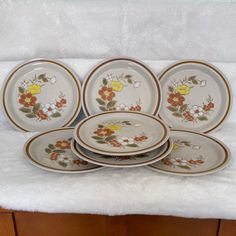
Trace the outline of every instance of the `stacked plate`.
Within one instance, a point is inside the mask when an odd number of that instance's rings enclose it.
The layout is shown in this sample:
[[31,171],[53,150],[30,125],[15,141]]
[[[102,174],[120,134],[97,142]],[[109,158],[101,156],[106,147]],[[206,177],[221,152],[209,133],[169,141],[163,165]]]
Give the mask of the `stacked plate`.
[[[183,61],[170,66],[160,73],[158,78],[151,69],[141,62],[128,58],[114,58],[101,63],[91,70],[83,84],[82,89],[77,75],[65,65],[58,61],[43,59],[37,59],[19,65],[9,74],[3,86],[1,104],[4,112],[10,123],[16,128],[23,131],[45,131],[31,138],[24,146],[25,157],[33,164],[47,170],[66,173],[80,173],[97,170],[103,167],[128,167],[147,166],[153,170],[174,175],[201,175],[223,169],[230,161],[230,152],[226,145],[214,138],[205,134],[219,127],[225,120],[229,114],[232,104],[232,98],[230,86],[223,74],[216,68],[207,63],[198,61]],[[81,103],[87,117],[76,124],[75,128],[68,127],[77,118],[81,107]]]

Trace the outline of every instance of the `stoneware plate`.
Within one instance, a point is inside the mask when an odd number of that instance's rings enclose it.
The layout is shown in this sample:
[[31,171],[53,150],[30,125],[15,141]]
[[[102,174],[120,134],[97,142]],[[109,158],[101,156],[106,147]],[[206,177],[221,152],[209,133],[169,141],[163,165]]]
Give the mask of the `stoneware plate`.
[[22,131],[41,131],[59,127],[69,126],[75,119],[80,111],[81,103],[81,88],[79,80],[71,71],[68,67],[54,60],[42,59],[35,59],[17,66],[6,79],[1,92],[3,110],[10,123],[16,128]]
[[59,128],[61,129],[50,130],[32,137],[30,140],[28,140],[24,146],[24,151],[26,159],[36,166],[45,170],[62,173],[81,173],[94,171],[99,169],[103,167],[89,163],[88,162],[77,157],[71,150],[70,146],[73,134],[73,128]]
[[88,75],[83,84],[83,110],[88,116],[106,111],[123,110],[140,111],[155,115],[158,113],[161,102],[161,91],[159,82],[154,73],[144,64],[135,60],[128,58],[116,58],[107,60],[95,67]]
[[159,76],[162,89],[163,100],[159,115],[170,127],[181,129],[190,129],[195,131],[207,133],[219,127],[224,121],[229,114],[232,103],[232,93],[229,84],[223,74],[218,69],[211,65],[204,62],[196,61],[183,61],[173,65],[164,70]]
[[169,139],[167,142],[160,147],[152,151],[146,153],[134,155],[120,156],[112,156],[104,155],[92,152],[82,147],[74,140],[72,141],[71,146],[72,151],[79,157],[84,160],[98,165],[109,167],[127,167],[125,168],[144,166],[155,162],[160,160],[165,157],[171,152],[172,148],[172,140]]
[[118,111],[114,112],[110,112],[97,114],[89,117],[81,121],[74,129],[74,137],[77,143],[83,147],[93,152],[106,155],[122,156],[139,154],[154,150],[159,147],[167,141],[169,137],[169,128],[164,123],[164,122],[153,116],[144,113],[132,112],[121,112]]
[[171,130],[171,138],[173,141],[173,149],[170,154],[160,161],[153,164],[147,167],[159,172],[175,175],[188,176],[196,176],[208,174],[216,172],[226,167],[229,163],[231,156],[230,150],[227,147],[227,146],[220,141],[210,136],[192,131],[180,130]]

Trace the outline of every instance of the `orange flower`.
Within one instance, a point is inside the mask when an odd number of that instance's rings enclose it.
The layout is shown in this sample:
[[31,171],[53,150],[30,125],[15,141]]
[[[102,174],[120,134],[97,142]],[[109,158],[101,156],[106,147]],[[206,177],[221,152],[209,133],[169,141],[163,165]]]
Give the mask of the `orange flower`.
[[114,147],[120,147],[123,145],[121,144],[116,140],[110,140],[109,143]]
[[23,105],[24,107],[35,106],[37,98],[30,93],[26,93],[28,94],[23,94],[20,96],[19,103]]
[[81,165],[86,165],[89,163],[87,161],[81,160],[74,160],[73,163],[78,165],[83,164]]
[[52,153],[50,157],[51,160],[57,160],[57,159],[59,155],[59,153]]
[[160,161],[164,162],[162,163],[169,166],[173,164],[172,163],[168,157],[166,157]]
[[179,93],[171,93],[169,96],[168,100],[167,98],[168,103],[169,103],[173,106],[182,106],[184,101],[185,101],[185,98]]
[[148,139],[148,137],[144,135],[140,136],[137,136],[133,139],[136,141],[142,141]]
[[103,86],[98,92],[102,99],[105,100],[111,101],[115,96],[115,93],[113,91],[111,87],[109,87]]
[[36,112],[36,116],[38,116],[41,120],[45,120],[48,119],[47,113],[46,115],[42,110],[38,110],[40,111]]
[[99,129],[98,129],[93,133],[99,136],[110,136],[115,132],[110,129],[106,128],[101,128]]
[[183,113],[184,118],[189,121],[193,121],[194,119],[194,118],[189,111],[187,111]]
[[57,141],[55,146],[61,149],[70,149],[70,142],[66,141],[68,140],[65,140],[61,141]]

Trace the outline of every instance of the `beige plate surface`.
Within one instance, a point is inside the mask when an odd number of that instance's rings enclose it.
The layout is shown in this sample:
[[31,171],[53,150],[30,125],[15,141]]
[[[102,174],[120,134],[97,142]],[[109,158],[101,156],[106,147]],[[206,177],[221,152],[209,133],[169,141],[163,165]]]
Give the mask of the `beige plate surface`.
[[135,167],[144,166],[155,162],[160,160],[166,156],[171,152],[172,148],[172,140],[169,139],[167,142],[160,147],[150,152],[145,153],[131,156],[130,155],[124,156],[111,156],[99,154],[90,151],[82,147],[74,140],[72,141],[71,146],[72,151],[80,158],[92,163],[103,166],[110,167]]
[[45,59],[35,59],[18,65],[9,75],[6,79],[2,88],[1,95],[2,96],[1,103],[4,112],[10,123],[16,128],[22,131],[41,131],[70,125],[76,119],[81,107],[81,88],[79,80],[68,67],[57,61]]
[[130,58],[114,58],[105,61],[95,67],[88,75],[83,84],[83,110],[88,116],[106,111],[119,110],[124,110],[141,111],[150,114],[156,115],[159,110],[161,102],[161,91],[159,81],[153,72],[147,66],[140,62]]
[[159,147],[167,141],[169,137],[169,128],[164,123],[164,122],[153,116],[138,112],[117,112],[110,112],[97,114],[89,117],[81,121],[75,128],[74,133],[74,137],[77,143],[89,150],[101,154],[118,156],[135,155],[151,151]]
[[50,171],[62,173],[81,173],[93,171],[97,170],[104,167],[93,164],[87,162],[77,157],[71,150],[70,146],[73,134],[73,128],[63,128],[59,129],[51,130],[34,136],[25,143],[24,147],[24,151],[26,159],[31,163],[36,166],[45,170]]
[[223,74],[215,67],[207,63],[199,61],[183,61],[170,66],[161,73],[160,73],[159,77],[162,89],[162,94],[163,98],[159,116],[172,128],[193,130],[195,131],[207,133],[219,127],[224,122],[230,111],[232,106],[232,95],[230,86]]
[[171,153],[166,157],[160,161],[153,164],[147,167],[159,172],[175,175],[188,176],[195,176],[204,175],[216,172],[226,167],[229,163],[231,156],[230,151],[225,144],[218,140],[210,136],[199,133],[193,131],[179,130],[171,130],[171,138],[173,141],[173,149]]

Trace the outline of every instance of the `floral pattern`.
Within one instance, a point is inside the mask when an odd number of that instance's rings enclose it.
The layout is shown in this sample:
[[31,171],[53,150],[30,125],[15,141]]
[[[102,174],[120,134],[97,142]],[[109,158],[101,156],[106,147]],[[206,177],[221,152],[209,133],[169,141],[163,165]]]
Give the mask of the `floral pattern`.
[[210,94],[206,99],[202,104],[203,105],[198,105],[196,104],[191,106],[191,105],[186,103],[186,96],[190,94],[192,89],[197,86],[201,88],[206,86],[206,81],[197,79],[195,75],[188,77],[178,81],[171,81],[171,83],[168,87],[167,101],[169,104],[167,108],[172,114],[174,116],[182,119],[182,121],[189,122],[193,122],[204,121],[208,120],[208,117],[214,109],[215,105],[213,101],[213,99]]
[[99,109],[102,111],[126,110],[135,111],[141,111],[142,107],[141,106],[141,99],[139,98],[136,102],[135,104],[127,105],[123,103],[119,104],[118,103],[115,99],[117,95],[117,93],[121,93],[125,87],[129,86],[133,86],[135,89],[140,87],[141,86],[141,82],[134,80],[133,76],[128,74],[126,75],[122,73],[121,75],[117,76],[116,76],[112,74],[108,74],[104,79],[103,77],[102,82],[98,91],[98,96],[100,96],[96,98],[96,100],[99,105]]
[[88,164],[88,162],[80,159],[75,159],[71,154],[71,148],[70,146],[72,138],[71,138],[64,140],[60,140],[53,144],[49,144],[45,149],[45,151],[47,154],[48,155],[47,158],[52,161],[57,163],[64,168],[71,167],[74,165],[83,166]]
[[120,121],[122,122],[109,123],[99,124],[91,137],[91,138],[95,139],[97,143],[102,144],[106,144],[115,147],[119,148],[124,147],[138,147],[140,143],[141,143],[148,139],[148,137],[143,133],[139,135],[135,135],[134,137],[122,136],[118,136],[117,132],[126,126],[135,125],[133,126],[138,126],[141,124],[133,124],[129,121]]
[[[162,164],[166,165],[173,168],[177,167],[191,170],[193,168],[198,166],[202,164],[204,164],[204,159],[202,155],[198,155],[197,157],[188,159],[185,159],[181,157],[178,157],[168,156],[161,160]],[[187,147],[191,148],[194,150],[201,149],[201,146],[197,145],[194,145],[187,141],[174,140],[173,145],[173,152],[175,152],[182,148]]]
[[46,84],[50,84],[52,85],[56,83],[56,77],[47,77],[46,74],[41,74],[39,75],[34,77],[33,79],[29,80],[25,80],[21,82],[19,87],[18,88],[18,93],[19,91],[18,97],[19,97],[18,101],[21,107],[20,106],[19,110],[24,113],[27,118],[34,118],[39,121],[43,121],[43,120],[47,121],[53,119],[51,118],[56,118],[60,117],[64,107],[66,107],[67,101],[65,98],[65,96],[61,91],[58,97],[55,101],[56,102],[50,102],[46,104],[42,104],[38,99],[37,95],[41,94],[42,93],[42,89]]
[[148,157],[148,153],[145,153],[141,154],[134,155],[120,156],[112,156],[104,155],[101,157],[109,159],[110,158],[115,159],[113,160],[118,161],[120,162],[130,160],[134,160],[142,158]]

